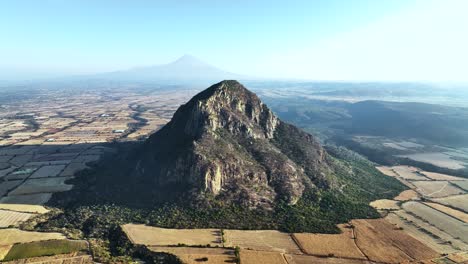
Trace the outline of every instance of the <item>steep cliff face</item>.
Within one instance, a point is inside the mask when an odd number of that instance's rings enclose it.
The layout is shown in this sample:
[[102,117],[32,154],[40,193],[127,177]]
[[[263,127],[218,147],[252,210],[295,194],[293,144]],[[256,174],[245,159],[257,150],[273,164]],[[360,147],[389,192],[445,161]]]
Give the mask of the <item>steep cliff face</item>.
[[172,119],[165,127],[151,136],[147,141],[135,168],[135,176],[150,179],[158,186],[186,186],[192,193],[205,198],[215,197],[219,201],[231,202],[250,207],[270,208],[277,199],[283,199],[292,204],[296,203],[306,188],[333,188],[334,180],[329,171],[326,153],[312,136],[293,126],[280,121],[259,98],[236,81],[224,81],[210,87],[197,95],[177,110]]

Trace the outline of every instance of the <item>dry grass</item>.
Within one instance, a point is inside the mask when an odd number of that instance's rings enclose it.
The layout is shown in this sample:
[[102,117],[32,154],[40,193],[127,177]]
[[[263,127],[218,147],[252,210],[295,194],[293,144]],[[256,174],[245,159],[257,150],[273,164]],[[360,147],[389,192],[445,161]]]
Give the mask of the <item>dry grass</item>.
[[281,253],[279,252],[253,251],[255,250],[241,250],[240,253],[240,263],[245,264],[288,264]]
[[400,209],[399,204],[398,206],[398,201],[385,199],[380,199],[382,200],[377,200],[370,203],[370,206],[376,208],[374,209],[387,210],[396,210]]
[[234,250],[230,249],[218,248],[205,248],[183,247],[149,247],[150,251],[168,253],[176,256],[185,264],[197,264],[201,263],[212,264],[231,263],[235,263],[235,259]]
[[417,240],[383,219],[372,219],[370,220],[353,220],[350,222],[354,225],[357,245],[368,258],[372,261],[390,263],[398,263],[407,261],[432,259],[438,256],[438,253]]
[[32,232],[19,230],[20,229],[9,228],[7,229],[0,229],[0,246],[7,245],[11,245],[17,243],[24,243],[36,241],[50,240],[65,239],[64,235],[59,233]]
[[0,209],[15,211],[19,212],[30,213],[36,213],[43,214],[49,212],[45,207],[39,205],[19,204],[7,204],[1,203],[0,205]]
[[356,245],[354,240],[353,229],[351,228],[346,228],[342,225],[339,225],[342,232],[341,234],[324,234],[302,233],[297,233],[293,234],[294,239],[298,242],[299,246],[306,252],[304,253],[317,256],[333,256],[343,258],[366,259],[364,255],[360,251]]
[[419,197],[418,193],[413,190],[406,190],[402,192],[399,195],[394,198],[394,200],[401,201],[405,201],[412,200],[420,198]]
[[284,253],[301,254],[300,250],[289,234],[273,230],[224,230],[225,245],[231,247],[239,246],[240,248],[247,249],[257,250],[262,251],[275,251]]
[[33,216],[33,214],[19,212],[4,210],[0,210],[0,227],[5,228],[3,227],[15,226],[22,222],[26,221],[27,220]]
[[221,231],[218,229],[170,229],[154,227],[142,225],[130,224],[122,225],[123,230],[134,244],[154,246],[165,246],[182,244],[192,246],[203,245],[222,246]]
[[434,203],[427,202],[423,203],[435,209],[451,216],[466,223],[468,223],[468,214],[465,213],[440,204]]

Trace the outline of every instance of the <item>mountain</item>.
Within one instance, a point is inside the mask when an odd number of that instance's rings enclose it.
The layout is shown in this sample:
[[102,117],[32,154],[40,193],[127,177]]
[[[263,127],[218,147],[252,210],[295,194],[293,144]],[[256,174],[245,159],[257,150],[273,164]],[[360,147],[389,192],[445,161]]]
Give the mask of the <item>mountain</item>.
[[231,73],[220,69],[190,55],[184,55],[175,61],[167,64],[134,68],[132,69],[113,72],[95,75],[93,78],[100,79],[107,79],[121,81],[153,81],[165,83],[203,83],[211,83],[226,79],[242,78],[242,75]]
[[135,179],[143,179],[160,188],[172,186],[185,186],[191,193],[200,198],[214,197],[221,201],[231,202],[252,208],[271,208],[277,200],[286,201],[290,204],[295,204],[306,190],[334,188],[335,180],[330,171],[327,154],[314,137],[289,124],[282,122],[272,112],[258,97],[236,81],[222,81],[199,93],[178,109],[169,123],[153,135],[145,142],[143,150],[139,152],[133,174]]

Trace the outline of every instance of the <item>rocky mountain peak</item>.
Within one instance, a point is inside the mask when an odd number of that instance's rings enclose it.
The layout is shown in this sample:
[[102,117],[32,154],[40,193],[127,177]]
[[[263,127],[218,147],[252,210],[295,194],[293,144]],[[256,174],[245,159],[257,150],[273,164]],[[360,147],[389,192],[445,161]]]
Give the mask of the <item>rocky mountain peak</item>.
[[222,81],[199,93],[177,110],[172,119],[165,127],[151,136],[145,144],[145,149],[135,169],[136,173],[142,177],[151,178],[158,186],[173,185],[186,186],[200,198],[213,197],[218,200],[232,202],[252,207],[271,208],[274,202],[279,199],[285,200],[292,204],[297,202],[306,188],[313,189],[317,187],[328,188],[333,184],[327,176],[328,168],[325,151],[312,136],[290,125],[280,121],[264,103],[254,94],[237,81]]

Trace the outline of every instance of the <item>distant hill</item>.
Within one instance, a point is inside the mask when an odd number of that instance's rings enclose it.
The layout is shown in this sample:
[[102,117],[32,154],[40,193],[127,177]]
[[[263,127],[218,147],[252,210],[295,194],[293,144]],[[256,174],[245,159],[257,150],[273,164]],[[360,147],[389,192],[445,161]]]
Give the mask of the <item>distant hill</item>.
[[194,84],[218,82],[225,79],[240,79],[245,78],[245,76],[225,71],[207,63],[191,55],[185,55],[170,63],[166,64],[133,68],[131,69],[112,72],[93,75],[89,77],[96,79],[105,79],[117,81],[147,81],[163,83],[194,83]]

